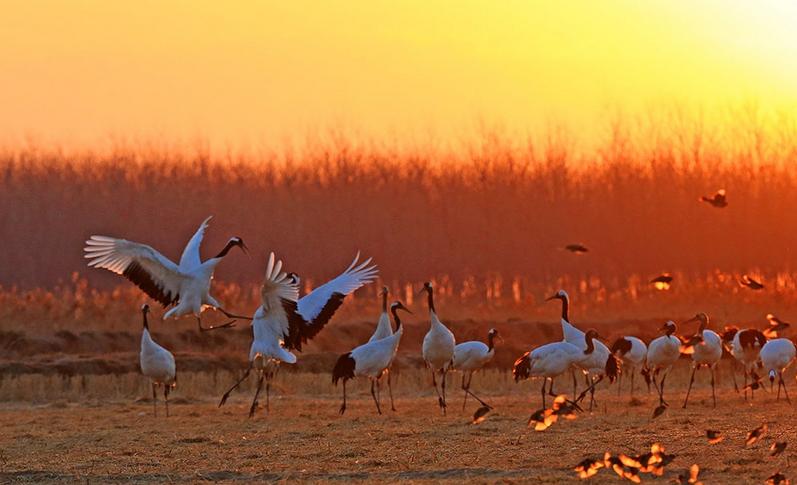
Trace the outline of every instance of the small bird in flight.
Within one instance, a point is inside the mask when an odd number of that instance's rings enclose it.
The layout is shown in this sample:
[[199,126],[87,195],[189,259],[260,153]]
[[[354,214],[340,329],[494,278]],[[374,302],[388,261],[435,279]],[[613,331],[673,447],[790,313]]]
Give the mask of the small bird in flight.
[[782,320],[773,314],[769,313],[765,316],[769,323],[769,327],[762,331],[765,336],[769,339],[778,338],[779,332],[783,332],[791,326],[791,324]]
[[673,276],[669,273],[666,272],[650,280],[650,284],[651,284],[658,290],[662,291],[671,289],[670,288],[673,280]]
[[590,250],[587,247],[582,244],[569,244],[563,247],[563,249],[575,254],[581,254],[586,253]]
[[753,290],[761,290],[766,287],[760,282],[754,279],[748,275],[744,274],[739,282],[740,285],[747,287]]
[[702,196],[699,200],[707,203],[711,205],[716,208],[723,208],[728,205],[727,200],[726,193],[725,189],[719,189],[712,197]]

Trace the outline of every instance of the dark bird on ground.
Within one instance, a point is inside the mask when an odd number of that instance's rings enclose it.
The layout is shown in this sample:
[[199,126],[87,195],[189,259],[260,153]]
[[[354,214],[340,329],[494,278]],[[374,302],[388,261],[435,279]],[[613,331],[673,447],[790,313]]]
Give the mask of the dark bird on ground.
[[769,476],[766,481],[764,485],[789,485],[790,483],[789,479],[786,478],[784,474],[780,472],[776,472]]
[[756,291],[764,289],[766,287],[762,283],[754,279],[745,273],[741,278],[739,282],[740,286],[744,286]]
[[720,431],[714,430],[706,430],[706,436],[708,440],[709,444],[713,445],[718,443],[724,440],[724,437]]
[[650,280],[650,284],[651,284],[658,290],[669,290],[673,281],[673,276],[669,273],[666,272]]
[[750,446],[761,440],[768,430],[768,426],[765,422],[764,424],[747,433],[745,444],[746,446]]
[[563,249],[575,254],[581,254],[586,253],[590,250],[587,247],[582,244],[569,244],[563,247]]
[[720,189],[711,197],[706,196],[702,196],[699,200],[707,203],[716,208],[723,208],[728,205],[727,200],[726,193],[725,189]]
[[770,447],[770,456],[776,456],[780,454],[785,450],[787,446],[787,442],[774,442]]
[[578,474],[579,478],[586,479],[591,477],[598,473],[599,470],[605,466],[603,460],[599,459],[589,458],[585,458],[574,467],[574,471]]
[[487,419],[487,414],[493,409],[489,406],[484,405],[478,408],[474,414],[471,423],[475,425],[482,423],[483,421]]

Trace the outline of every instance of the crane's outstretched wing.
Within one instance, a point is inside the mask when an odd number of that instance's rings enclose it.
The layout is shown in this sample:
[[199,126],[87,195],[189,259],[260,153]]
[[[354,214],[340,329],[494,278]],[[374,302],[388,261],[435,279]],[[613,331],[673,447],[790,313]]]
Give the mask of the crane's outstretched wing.
[[290,333],[286,338],[286,347],[301,350],[301,344],[314,337],[329,321],[336,311],[342,304],[346,296],[375,279],[378,273],[376,265],[371,265],[371,258],[359,263],[359,251],[349,267],[337,277],[318,287],[298,301],[298,312],[303,319],[302,325],[290,329]]
[[182,282],[187,278],[174,263],[150,246],[122,239],[93,235],[86,241],[85,258],[90,259],[87,266],[107,269],[126,278],[135,284],[149,296],[163,305],[167,306],[179,300],[179,291]]
[[290,344],[292,335],[298,334],[297,329],[302,327],[306,323],[297,310],[297,302],[299,291],[295,279],[282,271],[282,262],[275,259],[274,252],[270,253],[265,275],[261,289],[261,307],[255,314],[256,320],[262,320],[266,325],[270,333],[276,338],[282,340],[285,349],[293,348]]
[[187,272],[193,270],[201,265],[200,250],[201,243],[203,239],[205,231],[212,216],[208,216],[201,224],[184,249],[178,265],[181,270]]

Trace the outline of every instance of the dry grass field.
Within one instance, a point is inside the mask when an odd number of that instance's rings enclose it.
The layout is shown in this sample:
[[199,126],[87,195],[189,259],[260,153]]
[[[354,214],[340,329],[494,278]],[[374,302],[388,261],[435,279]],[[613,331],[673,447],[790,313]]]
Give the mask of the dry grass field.
[[[20,402],[0,405],[0,481],[26,483],[84,483],[327,482],[373,482],[458,483],[466,479],[484,483],[558,483],[578,481],[572,469],[582,458],[602,456],[605,451],[630,454],[644,452],[655,441],[677,456],[661,478],[642,475],[643,482],[669,483],[694,463],[700,464],[703,483],[760,483],[778,469],[791,476],[792,449],[777,457],[769,457],[769,445],[775,441],[791,441],[797,431],[794,408],[766,392],[758,392],[749,404],[733,391],[723,361],[718,408],[712,409],[706,376],[700,376],[689,409],[680,409],[688,368],[680,365],[668,383],[670,410],[654,421],[650,415],[657,401],[641,389],[631,402],[625,389],[619,398],[614,388],[599,390],[597,410],[580,414],[576,420],[559,422],[544,432],[535,432],[525,426],[530,413],[539,407],[538,382],[513,384],[509,375],[495,371],[474,378],[474,388],[496,408],[481,425],[469,424],[475,407],[471,400],[465,413],[460,412],[462,393],[451,391],[449,414],[441,417],[423,374],[408,370],[401,373],[396,382],[397,411],[377,416],[364,382],[350,387],[352,399],[345,416],[338,416],[339,392],[330,386],[328,375],[280,373],[268,416],[262,407],[254,419],[247,419],[252,386],[234,395],[222,409],[215,406],[229,376],[223,376],[215,386],[208,376],[187,376],[172,396],[171,417],[154,417],[143,378],[133,375],[120,380],[119,387],[138,388],[134,395],[97,397],[95,391],[114,384],[89,379],[86,398],[54,398],[36,405]],[[766,421],[770,431],[759,443],[745,447],[746,433]],[[591,483],[617,483],[619,477],[603,468]],[[726,440],[714,445],[707,444],[705,429],[721,430]],[[34,385],[39,376],[24,383]]]

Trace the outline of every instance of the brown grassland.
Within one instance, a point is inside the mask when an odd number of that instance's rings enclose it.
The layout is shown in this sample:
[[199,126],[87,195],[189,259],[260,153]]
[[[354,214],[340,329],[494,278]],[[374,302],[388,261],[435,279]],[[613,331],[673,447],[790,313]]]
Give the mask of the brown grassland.
[[[776,458],[767,457],[769,443],[795,436],[794,408],[762,391],[748,404],[731,387],[728,358],[721,363],[719,407],[711,409],[706,375],[700,375],[692,407],[680,410],[688,372],[685,358],[669,382],[671,409],[652,421],[653,399],[640,388],[637,401],[601,386],[598,409],[539,433],[525,429],[527,416],[539,406],[538,383],[513,384],[509,370],[515,358],[536,345],[560,339],[559,307],[543,299],[561,287],[571,292],[573,321],[581,328],[595,327],[608,341],[630,333],[651,340],[664,320],[682,321],[701,310],[710,314],[715,331],[727,325],[764,327],[768,311],[794,321],[797,301],[797,252],[797,124],[790,116],[768,115],[748,106],[730,111],[728,124],[709,124],[698,114],[674,110],[654,119],[611,119],[600,147],[584,152],[574,135],[554,129],[540,137],[517,139],[490,127],[458,149],[396,147],[389,144],[359,142],[338,133],[308,141],[307,147],[249,155],[213,155],[201,144],[190,151],[121,143],[108,153],[72,152],[34,146],[0,152],[0,482],[413,481],[556,483],[577,479],[571,469],[580,459],[610,451],[631,453],[659,441],[679,456],[659,483],[671,480],[693,463],[701,465],[704,483],[759,483],[778,468],[790,476],[791,450]],[[202,251],[207,256],[237,234],[254,250],[250,259],[236,251],[219,266],[212,293],[236,314],[255,311],[265,252],[273,249],[309,288],[340,272],[359,249],[379,264],[381,280],[350,297],[331,323],[277,379],[271,412],[246,420],[252,381],[219,410],[216,401],[245,364],[251,333],[245,321],[230,330],[199,334],[192,319],[152,323],[155,339],[176,354],[179,375],[170,418],[153,418],[147,382],[137,373],[142,292],[111,274],[87,269],[80,248],[90,234],[106,234],[148,243],[174,259],[201,220],[214,214]],[[485,422],[474,427],[459,409],[458,379],[451,387],[450,415],[439,417],[419,353],[428,320],[415,292],[427,278],[435,282],[438,312],[460,341],[482,339],[493,326],[504,336],[494,361],[473,387],[496,406]],[[378,315],[377,291],[384,283],[416,313],[409,317],[395,370],[398,412],[376,417],[364,382],[353,387],[355,398],[345,417],[337,416],[340,390],[332,386],[329,373],[337,356],[368,339]],[[696,200],[723,187],[728,191],[729,206],[718,210]],[[771,432],[763,442],[745,449],[744,434],[765,421]],[[648,281],[665,270],[676,278],[670,291],[656,291]],[[745,272],[764,282],[765,290],[754,291],[737,284]],[[702,436],[707,428],[722,430],[728,439],[711,447]],[[591,249],[580,257],[559,249],[576,241]],[[617,479],[604,469],[593,481],[600,484]],[[209,312],[204,318],[216,323],[222,317]]]

